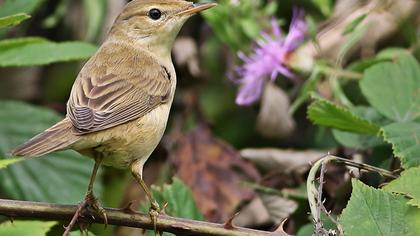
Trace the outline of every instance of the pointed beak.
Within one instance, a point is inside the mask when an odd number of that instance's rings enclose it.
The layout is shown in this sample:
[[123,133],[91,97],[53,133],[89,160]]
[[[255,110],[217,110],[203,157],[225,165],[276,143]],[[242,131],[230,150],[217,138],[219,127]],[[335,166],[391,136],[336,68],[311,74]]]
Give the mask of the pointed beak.
[[213,7],[217,6],[217,3],[213,2],[205,2],[201,3],[194,3],[189,7],[187,9],[183,10],[176,15],[190,16],[202,11],[209,9]]

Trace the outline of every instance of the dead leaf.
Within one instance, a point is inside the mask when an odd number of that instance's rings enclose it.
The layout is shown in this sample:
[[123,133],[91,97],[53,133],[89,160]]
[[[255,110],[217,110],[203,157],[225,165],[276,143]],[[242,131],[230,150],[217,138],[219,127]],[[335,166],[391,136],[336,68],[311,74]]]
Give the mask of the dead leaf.
[[241,209],[240,213],[234,220],[235,224],[241,227],[254,228],[259,227],[257,226],[265,225],[270,223],[270,215],[263,203],[260,197],[256,197],[249,203]]
[[191,75],[195,77],[199,77],[201,73],[200,67],[199,64],[198,51],[198,47],[195,41],[195,40],[190,37],[178,37],[174,44],[173,51],[174,58],[177,65],[182,66],[187,66],[188,70],[191,74]]
[[281,138],[286,137],[292,133],[295,127],[295,122],[288,112],[290,104],[289,98],[282,89],[272,83],[267,83],[262,97],[261,103],[261,107],[259,115],[258,115],[256,128],[259,133],[265,137],[270,138]]
[[277,195],[265,193],[259,193],[260,196],[264,205],[268,211],[269,212],[270,220],[276,224],[279,224],[289,217],[289,216],[297,210],[298,206],[297,202]]
[[309,150],[302,151],[290,150],[286,150],[271,148],[263,148],[261,149],[245,149],[240,151],[240,155],[244,158],[255,163],[259,167],[266,171],[276,170],[280,170],[284,173],[287,173],[293,171],[298,173],[302,173],[306,171],[310,168],[310,164],[318,160],[324,156],[329,152],[325,151]]
[[210,131],[206,125],[201,125],[193,131],[179,140],[176,145],[175,150],[171,152],[170,159],[177,169],[177,175],[191,188],[198,207],[208,220],[219,222],[225,221],[234,214],[238,204],[245,200],[250,200],[254,195],[253,190],[247,188],[242,185],[243,179],[240,174],[245,175],[253,181],[258,181],[260,177],[255,167],[251,164],[244,161],[234,149],[224,142],[213,137]]

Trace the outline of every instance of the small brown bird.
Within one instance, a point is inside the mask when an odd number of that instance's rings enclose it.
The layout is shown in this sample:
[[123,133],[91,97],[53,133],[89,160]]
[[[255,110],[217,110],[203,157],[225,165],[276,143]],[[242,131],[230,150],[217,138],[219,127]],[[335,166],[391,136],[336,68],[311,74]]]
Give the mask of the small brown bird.
[[171,57],[171,50],[177,34],[187,19],[196,13],[214,7],[216,3],[194,3],[182,0],[132,0],[117,18],[107,38],[97,52],[83,67],[74,83],[67,106],[67,115],[63,120],[10,152],[15,156],[35,157],[59,150],[73,149],[94,159],[95,164],[84,202],[93,206],[107,218],[93,194],[92,189],[96,174],[100,164],[121,168],[131,168],[132,174],[145,191],[153,209],[159,212],[159,207],[144,182],[142,174],[144,164],[160,141],[166,127],[167,122],[176,87],[176,76]]

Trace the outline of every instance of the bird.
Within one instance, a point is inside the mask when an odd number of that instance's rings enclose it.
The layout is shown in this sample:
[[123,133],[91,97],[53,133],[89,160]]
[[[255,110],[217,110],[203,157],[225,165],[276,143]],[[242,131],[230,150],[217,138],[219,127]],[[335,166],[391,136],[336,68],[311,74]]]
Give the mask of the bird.
[[[216,6],[216,2],[195,3],[183,0],[133,0],[127,4],[112,26],[107,37],[97,51],[82,67],[73,85],[66,107],[67,114],[64,119],[11,151],[11,155],[19,157],[38,157],[52,152],[71,149],[93,159],[95,163],[92,172],[84,200],[80,203],[79,207],[91,206],[107,220],[105,212],[94,195],[93,187],[98,169],[102,165],[123,169],[130,169],[134,178],[144,190],[153,210],[160,212],[160,208],[143,180],[143,166],[159,143],[165,131],[176,88],[177,79],[171,56],[171,51],[177,35],[184,24],[189,18],[197,13]],[[78,219],[76,213],[73,219]]]

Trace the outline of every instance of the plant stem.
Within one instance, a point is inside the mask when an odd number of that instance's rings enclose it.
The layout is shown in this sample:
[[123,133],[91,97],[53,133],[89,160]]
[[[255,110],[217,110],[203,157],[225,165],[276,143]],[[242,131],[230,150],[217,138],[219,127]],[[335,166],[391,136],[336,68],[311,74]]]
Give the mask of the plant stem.
[[[157,230],[167,232],[173,233],[177,235],[189,235],[222,236],[226,235],[237,236],[265,236],[286,235],[280,228],[274,232],[259,231],[245,228],[235,227],[232,229],[226,229],[223,224],[219,224],[190,220],[172,217],[165,215],[159,215],[157,219]],[[11,217],[28,217],[51,220],[70,220],[77,209],[77,205],[66,205],[43,203],[0,199],[0,215]],[[113,225],[124,226],[147,229],[153,229],[154,226],[149,215],[140,213],[132,213],[127,210],[106,208],[105,210],[108,217],[108,224]],[[102,217],[88,218],[84,217],[79,219],[91,223],[103,223]]]

